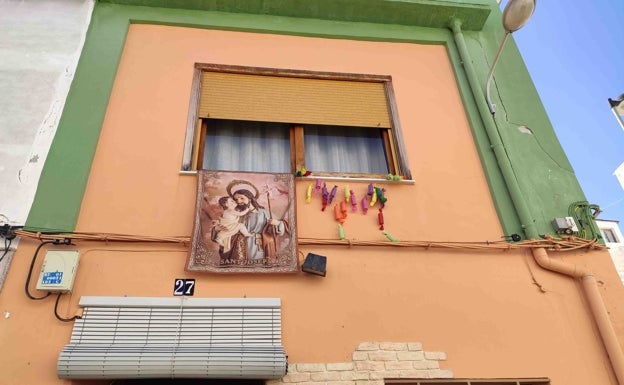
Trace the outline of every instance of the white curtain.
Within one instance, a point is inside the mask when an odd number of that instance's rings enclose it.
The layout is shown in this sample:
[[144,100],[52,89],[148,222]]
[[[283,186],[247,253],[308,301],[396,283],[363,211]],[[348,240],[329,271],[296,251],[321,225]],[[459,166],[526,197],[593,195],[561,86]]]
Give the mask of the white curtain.
[[[290,124],[226,120],[208,120],[208,124],[202,168],[214,170],[269,172],[292,172],[290,164]],[[325,126],[321,125],[304,125],[305,163],[307,170],[321,172],[369,173],[380,174],[388,174],[388,169],[384,145],[380,129],[360,127]]]
[[209,120],[207,130],[203,162],[203,168],[214,170],[270,172],[279,172],[290,173],[290,133],[288,124],[226,120]]
[[305,163],[307,169],[313,171],[388,174],[388,169],[383,141],[380,129],[361,127],[324,126],[316,125],[306,125],[304,129],[305,135]]

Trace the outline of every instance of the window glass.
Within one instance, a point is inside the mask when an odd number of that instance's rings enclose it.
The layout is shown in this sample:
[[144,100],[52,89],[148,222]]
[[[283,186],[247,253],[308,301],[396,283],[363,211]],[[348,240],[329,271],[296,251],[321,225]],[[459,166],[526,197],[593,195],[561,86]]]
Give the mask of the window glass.
[[207,119],[205,147],[203,157],[203,169],[235,171],[278,172],[290,172],[290,133],[289,124]]
[[602,231],[605,241],[611,243],[617,243],[618,241],[617,237],[612,229],[603,229]]
[[304,125],[305,164],[307,169],[315,171],[330,172],[388,174],[388,168],[382,133],[380,129],[361,127],[325,126],[318,125]]

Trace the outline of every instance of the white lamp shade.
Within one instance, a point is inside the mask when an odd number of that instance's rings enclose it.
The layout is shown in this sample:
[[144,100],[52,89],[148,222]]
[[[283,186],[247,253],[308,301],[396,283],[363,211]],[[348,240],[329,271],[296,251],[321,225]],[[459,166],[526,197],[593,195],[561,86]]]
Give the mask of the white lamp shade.
[[536,0],[509,0],[503,12],[503,23],[504,29],[508,32],[515,32],[527,23],[534,11],[536,3]]

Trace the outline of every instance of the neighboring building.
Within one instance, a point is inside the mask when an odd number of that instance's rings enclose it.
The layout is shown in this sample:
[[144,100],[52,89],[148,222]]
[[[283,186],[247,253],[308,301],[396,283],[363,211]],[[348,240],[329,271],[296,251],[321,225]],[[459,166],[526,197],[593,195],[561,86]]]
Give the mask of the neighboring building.
[[458,384],[584,385],[624,383],[624,310],[620,305],[624,291],[607,251],[590,241],[556,235],[552,222],[573,212],[581,235],[592,238],[590,207],[562,150],[514,44],[508,44],[496,70],[492,93],[499,112],[491,116],[482,89],[502,35],[500,10],[495,0],[456,0],[263,1],[101,0],[95,4],[78,65],[21,237],[0,296],[0,337],[6,352],[0,356],[1,384],[132,384],[137,379],[164,378],[141,384],[189,383],[377,385],[400,382],[423,385]]
[[618,180],[623,189],[624,189],[624,162],[617,167],[613,174]]
[[[93,6],[93,0],[40,0],[35,2],[5,1],[0,4],[0,88],[0,130],[2,137],[0,148],[0,225],[20,226],[24,224],[34,197],[39,177],[59,121],[81,51]],[[0,290],[18,240],[13,238],[9,246],[10,251],[0,258]]]
[[605,243],[608,248],[614,264],[619,276],[624,284],[624,238],[619,227],[619,221],[603,220],[595,220],[599,228]]

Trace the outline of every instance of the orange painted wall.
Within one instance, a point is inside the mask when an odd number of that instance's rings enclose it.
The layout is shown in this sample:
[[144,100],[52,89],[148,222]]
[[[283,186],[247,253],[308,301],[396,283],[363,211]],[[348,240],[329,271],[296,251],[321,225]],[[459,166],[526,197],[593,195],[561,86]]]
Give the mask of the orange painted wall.
[[[410,226],[395,226],[391,229],[399,237],[437,240],[498,239],[502,234],[492,203],[444,47],[409,44],[393,44],[198,30],[182,28],[132,25],[128,38],[105,120],[78,228],[102,231],[165,234],[189,234],[192,223],[184,213],[192,213],[194,201],[188,199],[189,189],[194,188],[194,176],[179,176],[194,63],[206,63],[321,71],[391,75],[415,186],[395,186],[388,193],[391,201],[414,210],[387,210],[388,223],[410,222]],[[334,237],[334,228],[314,225],[300,228],[300,237]],[[318,215],[316,208],[300,208],[299,216],[311,218],[306,210]],[[372,227],[365,226],[352,234],[362,238],[361,232]],[[369,232],[364,238],[379,237],[379,232]],[[132,195],[140,197],[141,205],[137,205]],[[307,182],[297,184],[305,190]]]
[[[281,297],[283,306],[283,340],[290,362],[340,362],[350,360],[351,351],[362,341],[420,341],[426,350],[445,351],[449,356],[443,368],[452,370],[456,377],[550,377],[553,384],[616,384],[577,282],[538,268],[528,253],[518,252],[449,251],[378,247],[300,246],[301,254],[312,252],[328,256],[328,274],[325,278],[298,273],[286,275],[217,275],[184,272],[187,249],[181,246],[82,242],[76,246],[82,254],[72,297],[62,299],[61,314],[72,315],[81,295],[133,296],[172,296],[174,278],[192,277],[197,280],[195,297]],[[144,235],[191,235],[194,213],[196,176],[179,174],[195,62],[305,70],[391,75],[414,184],[387,184],[386,229],[400,240],[463,241],[499,240],[502,234],[444,46],[320,39],[132,24],[117,75],[76,230]],[[11,313],[0,320],[0,342],[15,349],[0,356],[0,371],[5,384],[45,384],[64,383],[56,379],[55,364],[61,347],[68,342],[72,324],[59,323],[53,316],[53,300],[30,302],[23,294],[24,279],[37,242],[22,240],[0,298],[0,310]],[[331,211],[320,212],[320,204],[304,204],[305,191],[311,180],[297,181],[297,230],[300,238],[337,239],[336,226]],[[589,266],[600,280],[612,314],[624,319],[617,302],[623,291],[607,252],[577,253],[555,257]],[[377,228],[375,215],[350,214],[345,227],[347,238],[362,240],[386,240]],[[349,183],[354,189],[365,189],[365,183]]]

